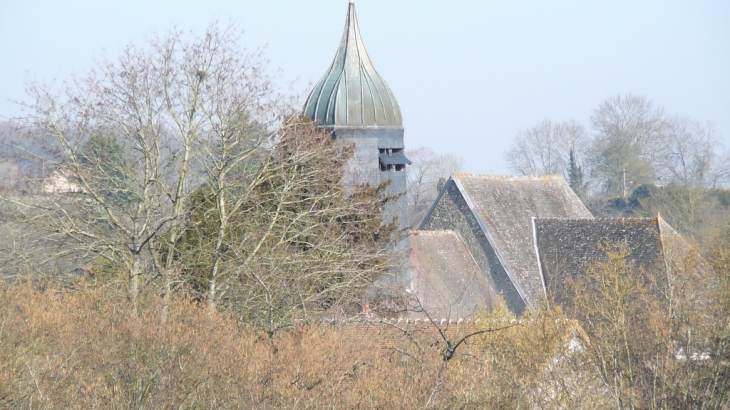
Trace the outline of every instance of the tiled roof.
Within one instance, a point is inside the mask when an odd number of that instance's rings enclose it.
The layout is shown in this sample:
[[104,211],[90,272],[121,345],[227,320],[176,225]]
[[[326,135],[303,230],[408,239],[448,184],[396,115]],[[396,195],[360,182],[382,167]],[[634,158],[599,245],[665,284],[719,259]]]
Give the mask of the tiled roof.
[[552,294],[558,302],[564,303],[570,298],[566,286],[568,280],[585,274],[593,263],[606,261],[608,252],[625,246],[627,262],[643,271],[665,271],[665,262],[658,218],[574,219],[537,218],[534,223],[542,273],[548,293]]
[[452,178],[471,203],[472,208],[482,221],[490,239],[503,260],[507,270],[521,288],[527,298],[527,302],[533,305],[544,298],[544,290],[540,275],[535,248],[532,218],[592,218],[591,214],[561,176],[497,176],[457,174]]
[[492,309],[496,305],[498,300],[496,295],[487,282],[461,238],[453,231],[413,231],[410,238],[411,248],[412,286],[423,308],[433,317],[460,318],[472,316],[477,313]]

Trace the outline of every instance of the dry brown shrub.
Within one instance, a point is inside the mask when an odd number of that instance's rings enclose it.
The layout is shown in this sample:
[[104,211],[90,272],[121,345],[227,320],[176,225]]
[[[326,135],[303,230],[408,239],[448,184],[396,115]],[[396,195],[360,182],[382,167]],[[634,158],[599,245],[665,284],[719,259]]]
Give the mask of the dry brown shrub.
[[[172,297],[166,307],[157,291],[148,290],[139,297],[136,316],[124,292],[113,286],[78,286],[73,290],[27,283],[4,289],[0,295],[0,408],[503,408],[526,407],[560,408],[564,396],[544,383],[548,369],[563,345],[565,324],[553,315],[538,316],[502,331],[481,334],[460,345],[451,359],[444,361],[444,342],[435,324],[342,323],[298,324],[271,337],[224,314],[212,312],[200,304],[182,297]],[[444,325],[445,335],[456,340],[474,330],[496,328],[510,323],[507,317],[486,317],[480,326]],[[563,370],[553,365],[550,376]]]

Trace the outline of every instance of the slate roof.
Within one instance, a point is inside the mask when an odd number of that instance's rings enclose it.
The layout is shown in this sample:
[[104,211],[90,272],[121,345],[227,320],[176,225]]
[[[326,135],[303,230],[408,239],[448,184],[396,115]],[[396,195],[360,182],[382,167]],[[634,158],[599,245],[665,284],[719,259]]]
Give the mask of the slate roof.
[[528,304],[533,306],[544,298],[544,289],[539,270],[535,248],[532,218],[592,218],[591,214],[562,177],[557,175],[543,176],[504,176],[457,174],[450,180],[457,185],[487,233],[487,237],[502,261],[505,269]]
[[412,290],[431,317],[463,318],[472,316],[476,313],[490,310],[498,304],[498,298],[484,277],[465,244],[455,231],[412,231],[410,238],[411,248],[412,282]]
[[534,221],[541,271],[547,291],[560,303],[566,303],[571,299],[567,285],[568,279],[583,276],[594,263],[607,261],[607,252],[626,246],[628,263],[645,272],[665,272],[666,268],[660,223],[665,224],[665,236],[676,235],[675,239],[686,243],[665,223],[658,218],[574,219],[538,218]]
[[[567,284],[569,279],[585,274],[594,263],[607,260],[609,251],[622,246],[626,247],[628,261],[645,280],[656,290],[669,284],[668,279],[677,280],[688,272],[700,272],[709,269],[696,250],[658,215],[654,218],[629,218],[595,219],[561,176],[488,176],[457,174],[451,178],[424,220],[420,229],[437,230],[454,230],[472,256],[493,290],[497,290],[514,312],[519,315],[525,307],[534,307],[548,294],[556,298],[559,303],[568,304],[573,296]],[[713,287],[712,283],[694,290],[693,298],[702,300],[706,288]],[[424,248],[420,252],[448,251],[448,248]],[[444,274],[450,274],[451,265],[441,264]]]
[[379,154],[379,159],[380,163],[387,165],[391,165],[402,164],[409,165],[413,163],[402,154],[395,154],[391,155],[385,154]]
[[337,129],[338,128],[389,128],[402,129],[402,118],[400,109],[394,95],[387,84],[375,69],[368,55],[361,37],[354,2],[350,2],[343,36],[332,64],[310,94],[305,104],[304,115],[316,122],[322,127]]

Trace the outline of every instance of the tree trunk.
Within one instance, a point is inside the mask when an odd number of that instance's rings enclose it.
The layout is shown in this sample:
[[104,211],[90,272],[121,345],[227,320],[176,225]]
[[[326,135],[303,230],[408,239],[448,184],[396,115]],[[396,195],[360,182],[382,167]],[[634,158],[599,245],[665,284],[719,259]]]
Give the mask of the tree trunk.
[[134,252],[132,256],[133,259],[132,264],[132,268],[130,274],[129,280],[130,296],[130,300],[132,304],[133,313],[137,315],[137,300],[139,293],[139,278],[141,274],[141,264],[139,259],[140,255]]

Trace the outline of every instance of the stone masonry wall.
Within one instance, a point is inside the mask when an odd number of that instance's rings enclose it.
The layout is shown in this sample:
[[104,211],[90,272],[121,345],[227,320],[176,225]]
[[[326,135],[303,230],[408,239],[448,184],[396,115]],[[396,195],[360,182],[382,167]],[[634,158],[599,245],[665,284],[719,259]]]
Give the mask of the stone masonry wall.
[[397,217],[398,227],[402,232],[402,239],[397,242],[391,250],[394,254],[394,264],[388,274],[378,280],[377,287],[402,289],[403,285],[409,283],[411,278],[410,265],[410,242],[405,231],[408,227],[408,210],[406,197],[407,175],[406,171],[380,171],[379,148],[404,148],[403,130],[391,129],[339,129],[334,131],[336,139],[344,141],[351,141],[355,144],[353,156],[346,168],[344,179],[345,185],[356,185],[369,184],[373,186],[377,186],[386,181],[391,181],[386,190],[386,194],[399,196],[396,200],[386,205],[384,211],[384,220],[387,224]]
[[345,177],[345,184],[357,185],[366,184],[376,186],[383,182],[392,180],[386,191],[388,195],[400,195],[397,200],[387,205],[385,211],[385,220],[390,222],[393,218],[398,217],[400,229],[408,228],[407,198],[405,194],[407,185],[407,171],[380,171],[379,148],[404,148],[403,130],[379,129],[354,130],[344,129],[334,131],[337,139],[354,142],[355,150],[346,170]]

